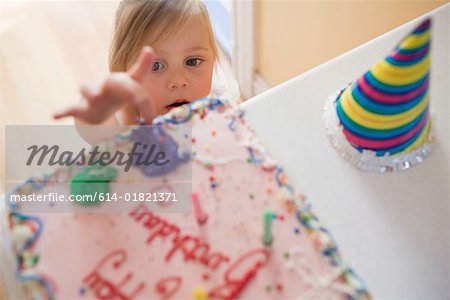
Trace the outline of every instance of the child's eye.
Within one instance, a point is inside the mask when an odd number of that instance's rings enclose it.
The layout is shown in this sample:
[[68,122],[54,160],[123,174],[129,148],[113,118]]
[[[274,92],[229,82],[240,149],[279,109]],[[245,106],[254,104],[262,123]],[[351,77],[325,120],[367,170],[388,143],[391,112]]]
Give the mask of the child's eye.
[[188,66],[197,66],[203,62],[203,60],[199,58],[189,58],[191,59],[187,59],[185,63]]
[[164,64],[161,62],[154,62],[153,66],[152,67],[152,71],[159,71],[163,69],[164,68]]

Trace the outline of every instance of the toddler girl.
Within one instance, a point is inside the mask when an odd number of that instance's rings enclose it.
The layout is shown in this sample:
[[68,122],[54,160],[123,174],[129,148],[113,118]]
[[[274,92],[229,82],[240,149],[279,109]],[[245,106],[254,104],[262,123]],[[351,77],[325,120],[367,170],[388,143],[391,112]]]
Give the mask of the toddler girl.
[[111,47],[109,60],[111,73],[105,81],[95,88],[84,86],[80,88],[84,99],[80,104],[55,115],[55,119],[73,115],[77,124],[138,124],[139,119],[148,124],[157,116],[165,113],[174,108],[210,94],[214,66],[218,56],[218,52],[206,7],[200,0],[130,0],[121,2],[117,10],[114,36]]

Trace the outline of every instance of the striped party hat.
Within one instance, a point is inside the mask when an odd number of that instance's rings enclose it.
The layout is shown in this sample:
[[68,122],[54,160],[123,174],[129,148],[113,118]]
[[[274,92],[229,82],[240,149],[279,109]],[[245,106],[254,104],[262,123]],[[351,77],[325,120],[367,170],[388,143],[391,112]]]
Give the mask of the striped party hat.
[[[376,64],[362,76],[343,90],[339,94],[332,97],[327,110],[327,131],[333,145],[342,155],[362,170],[383,172],[403,170],[421,162],[430,153],[429,142],[430,123],[429,112],[429,83],[431,20],[427,18],[411,33],[385,58]],[[330,110],[334,115],[334,121],[330,114]]]

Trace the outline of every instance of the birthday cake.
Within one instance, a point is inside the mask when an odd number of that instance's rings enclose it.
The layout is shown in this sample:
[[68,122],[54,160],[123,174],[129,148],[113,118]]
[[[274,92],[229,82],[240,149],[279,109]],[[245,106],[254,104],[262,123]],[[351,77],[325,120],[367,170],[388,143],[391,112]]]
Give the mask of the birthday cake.
[[[268,155],[245,120],[243,111],[231,104],[213,99],[202,99],[171,111],[154,121],[154,126],[143,126],[130,130],[102,143],[99,151],[106,149],[128,151],[137,145],[144,150],[145,139],[157,140],[158,149],[165,149],[172,161],[161,168],[138,163],[136,159],[128,170],[110,165],[86,165],[60,168],[39,178],[31,178],[7,194],[8,218],[10,249],[16,260],[14,275],[27,299],[200,299],[360,299],[369,297],[364,284],[342,257],[329,231],[323,227],[312,209],[308,199],[291,185],[286,174]],[[88,203],[73,201],[58,212],[59,203],[39,203],[46,206],[46,212],[27,213],[22,206],[8,202],[10,195],[30,196],[61,194],[68,199],[70,195],[101,195],[103,199]],[[127,204],[106,203],[106,195],[128,195]],[[189,133],[177,134],[184,125],[192,129]],[[177,203],[173,202],[175,191],[179,191]],[[159,198],[161,192],[172,197]],[[192,175],[188,181],[184,175]]]
[[427,19],[420,24],[406,37],[397,46],[387,57],[376,64],[362,76],[336,95],[332,95],[327,104],[325,116],[327,131],[333,146],[348,160],[360,169],[368,171],[386,172],[404,170],[421,162],[430,154],[430,140],[429,95],[431,20]]

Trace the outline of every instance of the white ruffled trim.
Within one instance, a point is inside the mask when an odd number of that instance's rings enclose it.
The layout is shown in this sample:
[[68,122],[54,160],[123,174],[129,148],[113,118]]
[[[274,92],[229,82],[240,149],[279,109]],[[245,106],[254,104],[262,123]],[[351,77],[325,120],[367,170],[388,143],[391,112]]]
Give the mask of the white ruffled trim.
[[394,155],[376,156],[376,151],[365,150],[361,153],[350,144],[343,133],[343,127],[336,112],[336,100],[340,93],[340,91],[328,97],[324,110],[324,119],[326,132],[331,144],[341,156],[362,171],[383,173],[390,172],[404,171],[420,163],[431,154],[431,130],[427,141],[421,146],[408,153],[399,153]]

